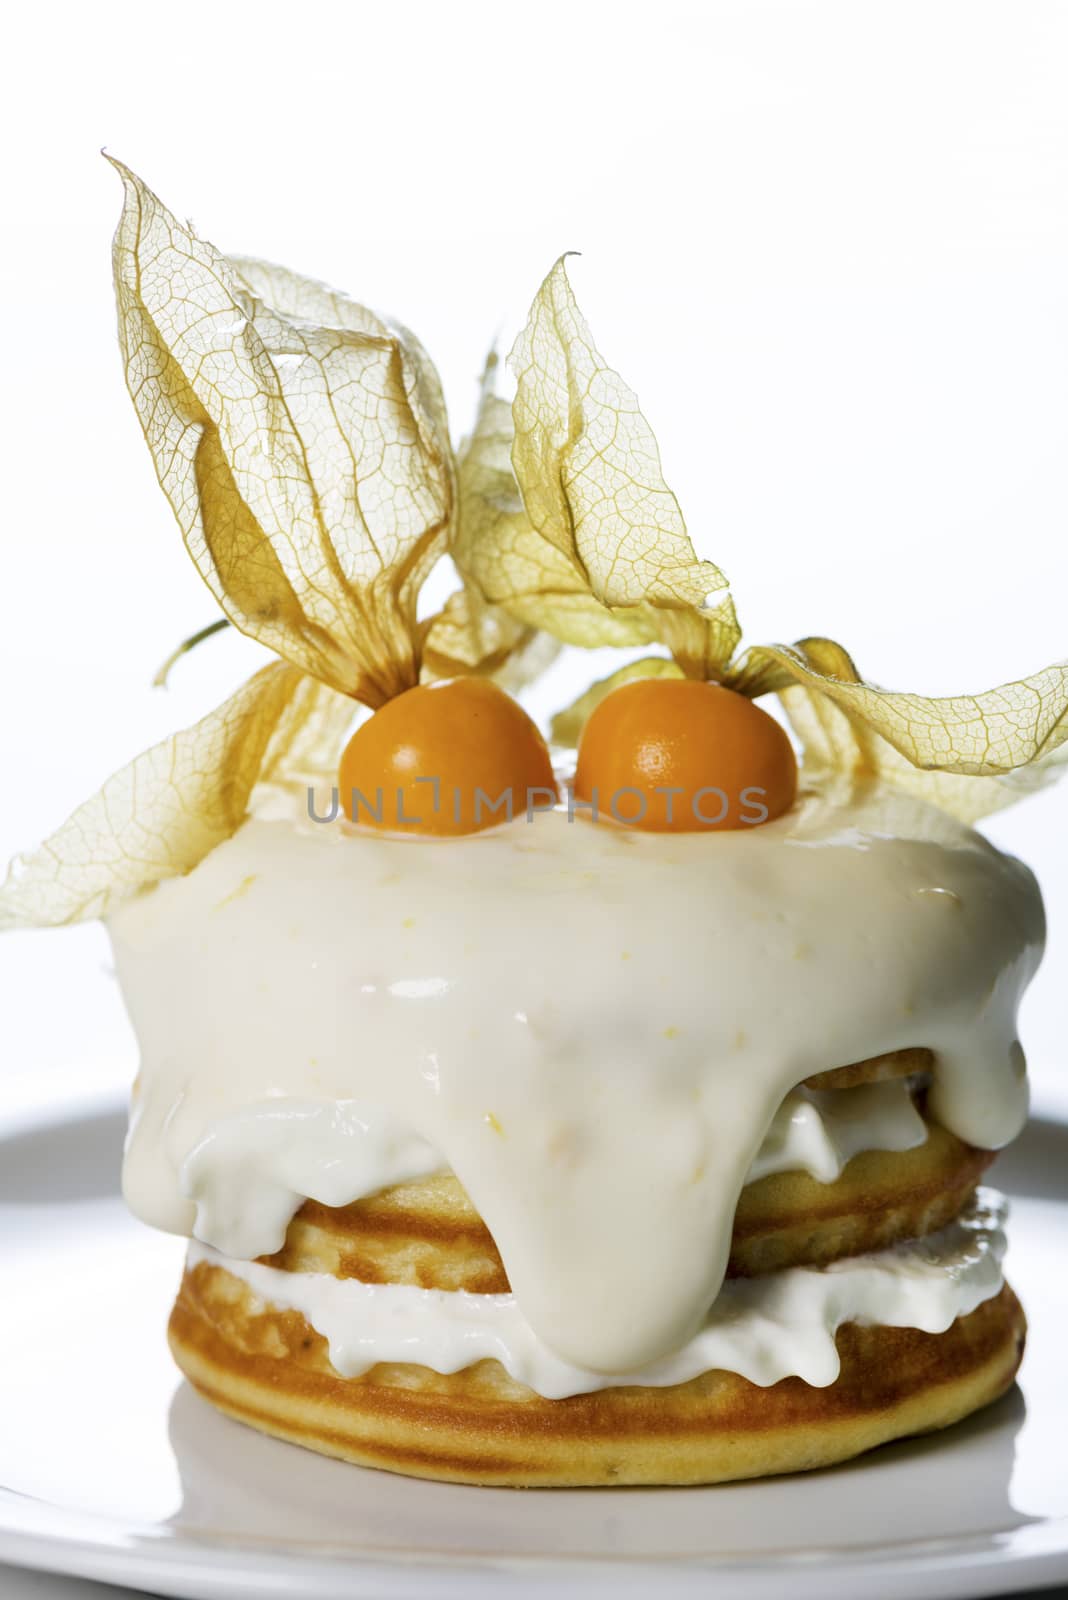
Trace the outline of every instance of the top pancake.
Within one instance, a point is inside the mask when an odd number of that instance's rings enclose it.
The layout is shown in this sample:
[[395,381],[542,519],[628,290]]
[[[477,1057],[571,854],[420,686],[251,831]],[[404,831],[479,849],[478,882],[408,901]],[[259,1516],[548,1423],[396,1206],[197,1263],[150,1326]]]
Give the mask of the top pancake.
[[[728,1274],[747,1277],[792,1266],[821,1264],[936,1231],[957,1215],[993,1156],[970,1147],[929,1120],[926,1143],[906,1152],[866,1151],[852,1158],[835,1184],[823,1184],[802,1172],[773,1174],[745,1186],[736,1212]],[[322,1272],[372,1283],[395,1283],[476,1293],[508,1293],[508,1277],[492,1237],[455,1175],[444,1173],[397,1185],[338,1209],[307,1201],[291,1222],[283,1249],[261,1259],[284,1270]],[[820,1088],[845,1087],[918,1072],[932,1063],[929,1050],[902,1051],[817,1076],[808,1082]]]

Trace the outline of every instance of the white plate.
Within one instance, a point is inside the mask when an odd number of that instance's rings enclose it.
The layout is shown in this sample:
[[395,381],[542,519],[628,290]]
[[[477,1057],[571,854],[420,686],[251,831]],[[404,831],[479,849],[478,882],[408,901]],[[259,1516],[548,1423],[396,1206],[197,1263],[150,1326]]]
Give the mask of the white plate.
[[1033,1324],[1020,1391],[948,1433],[885,1448],[845,1468],[759,1483],[690,1490],[506,1491],[429,1484],[338,1464],[263,1437],[219,1416],[181,1383],[165,1349],[164,1328],[183,1253],[180,1241],[153,1234],[126,1216],[116,1191],[124,1118],[114,1106],[96,1106],[61,1121],[27,1121],[0,1136],[0,1243],[5,1264],[0,1343],[0,1559],[191,1597],[466,1597],[473,1594],[646,1593],[770,1597],[968,1597],[1068,1580],[1068,1196],[1068,1126],[1038,1122],[1001,1161],[996,1179],[1015,1196],[1010,1270]]

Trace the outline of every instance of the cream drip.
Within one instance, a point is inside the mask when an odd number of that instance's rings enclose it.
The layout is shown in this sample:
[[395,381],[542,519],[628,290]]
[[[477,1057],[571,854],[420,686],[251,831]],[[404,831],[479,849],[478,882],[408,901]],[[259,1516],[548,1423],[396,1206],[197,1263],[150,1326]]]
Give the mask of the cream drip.
[[[349,1102],[272,1100],[234,1111],[213,1124],[181,1164],[179,1186],[196,1207],[193,1236],[231,1256],[250,1258],[280,1250],[291,1218],[306,1198],[336,1208],[389,1186],[442,1171],[442,1158],[429,1144],[381,1113]],[[799,1170],[826,1184],[835,1181],[851,1158],[864,1150],[905,1151],[924,1143],[928,1132],[904,1078],[837,1091],[791,1090],[777,1111],[746,1181]]]
[[929,1104],[934,1117],[970,1143],[996,1148],[1018,1133],[1028,1104],[1015,1010],[1042,952],[1042,901],[1029,870],[940,813],[905,798],[845,810],[811,796],[786,817],[743,834],[654,836],[547,814],[462,840],[395,839],[307,821],[251,820],[184,878],[167,881],[119,910],[110,925],[119,977],[143,1056],[123,1180],[129,1202],[146,1222],[190,1234],[196,1208],[180,1187],[186,1158],[228,1116],[270,1100],[372,1105],[400,1139],[419,1139],[456,1173],[496,1240],[523,1318],[561,1359],[592,1371],[631,1372],[692,1338],[721,1287],[736,1201],[786,1094],[811,1073],[910,1045],[937,1052]]
[[187,1265],[218,1265],[238,1277],[264,1305],[299,1312],[328,1342],[331,1363],[343,1377],[357,1377],[379,1362],[417,1363],[443,1374],[458,1372],[481,1360],[497,1360],[512,1378],[551,1400],[631,1383],[662,1388],[713,1370],[729,1370],[765,1387],[793,1375],[818,1388],[832,1384],[840,1373],[834,1333],[846,1322],[914,1328],[937,1335],[1001,1290],[1005,1203],[993,1190],[981,1189],[970,1207],[952,1225],[927,1238],[876,1253],[848,1258],[825,1268],[797,1267],[756,1278],[727,1280],[697,1332],[678,1350],[632,1372],[607,1374],[566,1363],[534,1333],[511,1294],[483,1295],[391,1285],[372,1285],[319,1273],[295,1273],[224,1256],[197,1242],[191,1244]]

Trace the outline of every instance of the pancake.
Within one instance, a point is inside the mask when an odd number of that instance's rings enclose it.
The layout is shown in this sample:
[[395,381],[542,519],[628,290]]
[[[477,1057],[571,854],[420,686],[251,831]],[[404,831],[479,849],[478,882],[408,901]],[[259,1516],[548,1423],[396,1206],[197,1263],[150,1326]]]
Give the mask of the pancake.
[[[275,1436],[354,1463],[449,1481],[501,1486],[708,1483],[797,1471],[833,1464],[892,1439],[945,1427],[996,1398],[1012,1383],[1022,1352],[1026,1324],[1008,1286],[960,1316],[943,1332],[846,1321],[834,1335],[840,1374],[821,1386],[793,1376],[765,1385],[718,1367],[676,1384],[630,1384],[546,1399],[494,1359],[481,1359],[445,1375],[418,1362],[382,1361],[353,1377],[334,1368],[327,1339],[300,1310],[272,1302],[279,1277],[264,1292],[218,1262],[190,1261],[168,1328],[174,1358],[191,1383],[223,1412]],[[976,1180],[992,1158],[928,1121],[926,1142],[904,1152],[863,1152],[848,1162],[837,1182],[823,1185],[804,1173],[773,1174],[746,1186],[736,1214],[729,1275],[757,1282],[789,1266],[819,1266],[933,1234],[957,1216],[974,1194]],[[258,1261],[276,1273],[489,1295],[508,1294],[508,1278],[490,1234],[455,1176],[440,1173],[335,1209],[307,1202],[292,1220],[283,1249]]]
[[924,1047],[916,1047],[887,1053],[835,1069],[830,1069],[813,1074],[804,1080],[806,1088],[819,1090],[852,1088],[864,1084],[883,1081],[893,1078],[929,1073],[934,1063],[933,1051]]
[[769,1175],[743,1188],[734,1222],[727,1276],[760,1275],[799,1265],[821,1265],[935,1233],[958,1215],[996,1154],[971,1147],[925,1117],[929,1135],[925,1143],[909,1151],[864,1151],[851,1159],[836,1182],[824,1185],[802,1171]]
[[[865,1151],[851,1159],[836,1182],[824,1185],[801,1171],[770,1175],[744,1187],[736,1213],[727,1275],[757,1275],[796,1265],[821,1264],[934,1232],[956,1216],[994,1155],[970,1147],[929,1120],[926,1143],[904,1152]],[[306,1201],[290,1224],[283,1249],[259,1259],[284,1270],[325,1272],[337,1277],[485,1294],[509,1292],[508,1278],[493,1238],[454,1175],[441,1174],[392,1187],[340,1209]]]
[[1026,1321],[1009,1286],[940,1333],[849,1323],[837,1331],[840,1377],[822,1389],[790,1377],[765,1389],[733,1373],[714,1370],[671,1388],[624,1387],[548,1401],[510,1378],[496,1361],[485,1361],[448,1376],[415,1364],[378,1364],[361,1378],[343,1378],[331,1367],[326,1342],[299,1313],[269,1308],[230,1272],[201,1263],[186,1272],[169,1325],[170,1347],[181,1370],[203,1396],[225,1413],[268,1434],[350,1462],[431,1479],[486,1485],[525,1487],[712,1483],[830,1466],[890,1440],[946,1427],[1003,1394],[1012,1383],[1022,1355]]

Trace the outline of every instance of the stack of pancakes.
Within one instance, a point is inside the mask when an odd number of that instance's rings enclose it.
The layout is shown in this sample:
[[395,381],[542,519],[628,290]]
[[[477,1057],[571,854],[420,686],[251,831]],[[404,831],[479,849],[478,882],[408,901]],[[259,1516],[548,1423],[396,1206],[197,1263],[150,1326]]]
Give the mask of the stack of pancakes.
[[[270,1306],[226,1267],[202,1259],[187,1268],[170,1323],[170,1342],[177,1362],[195,1387],[223,1411],[270,1434],[352,1462],[425,1477],[490,1485],[535,1486],[708,1483],[827,1466],[891,1439],[948,1425],[997,1397],[1011,1385],[1022,1354],[1026,1322],[1008,1285],[942,1333],[848,1323],[836,1333],[841,1374],[827,1387],[815,1387],[794,1376],[763,1388],[734,1373],[715,1370],[669,1388],[631,1385],[546,1400],[489,1359],[444,1376],[418,1361],[376,1364],[360,1377],[342,1377],[332,1366],[326,1341],[299,1312]],[[887,1077],[907,1076],[929,1132],[925,1143],[905,1152],[867,1151],[851,1159],[836,1182],[822,1184],[801,1171],[766,1176],[745,1186],[734,1219],[728,1277],[752,1278],[798,1266],[820,1266],[934,1233],[959,1216],[993,1155],[967,1145],[930,1120],[924,1110],[928,1050],[907,1050],[817,1075],[806,1086],[843,1092]],[[261,1261],[281,1271],[483,1295],[508,1294],[509,1279],[493,1239],[454,1175],[444,1173],[389,1188],[338,1209],[307,1201],[292,1220],[282,1249]]]

